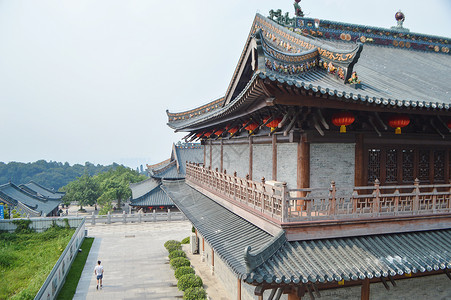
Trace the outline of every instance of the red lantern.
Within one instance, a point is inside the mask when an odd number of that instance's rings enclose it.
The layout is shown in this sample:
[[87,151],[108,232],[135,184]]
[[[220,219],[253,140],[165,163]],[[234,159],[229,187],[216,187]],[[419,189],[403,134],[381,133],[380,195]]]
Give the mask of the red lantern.
[[[278,117],[280,118],[275,118],[266,124],[266,126],[271,128],[271,132],[273,132],[282,120],[282,118]],[[266,123],[271,117],[269,116],[264,119],[264,123]]]
[[232,135],[234,134],[238,131],[238,127],[234,127],[229,129],[228,128],[228,132]]
[[[258,126],[258,124],[256,122],[252,121],[244,128],[249,131],[249,134],[253,134],[252,133]],[[242,125],[244,126],[247,124],[245,123]]]
[[447,126],[450,130],[451,128],[451,119],[449,119],[447,123]]
[[220,129],[218,130],[214,133],[216,136],[220,136],[224,131],[224,129]]
[[163,209],[164,209],[164,206],[161,206],[158,208]]
[[340,133],[346,133],[346,126],[351,125],[355,120],[355,118],[351,112],[350,112],[342,111],[344,112],[340,112],[333,114],[332,118],[332,122],[335,126],[339,126],[340,128]]
[[395,128],[395,134],[401,134],[401,128],[406,127],[408,124],[409,126],[410,121],[409,117],[405,115],[395,115],[391,117],[390,117],[388,121],[389,126],[393,128]]

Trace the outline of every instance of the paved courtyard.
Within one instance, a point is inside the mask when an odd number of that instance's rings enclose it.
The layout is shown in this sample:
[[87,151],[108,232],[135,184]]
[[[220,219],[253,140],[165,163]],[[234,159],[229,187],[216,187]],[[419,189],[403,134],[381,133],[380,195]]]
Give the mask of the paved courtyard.
[[[92,247],[75,294],[74,299],[106,299],[110,300],[121,299],[182,299],[183,295],[176,287],[177,282],[168,263],[167,252],[163,245],[165,241],[172,239],[180,240],[190,235],[191,231],[191,224],[187,221],[179,221],[175,222],[164,222],[132,224],[118,224],[87,226],[89,237],[96,237]],[[93,272],[97,260],[101,260],[104,267],[104,282],[102,290],[97,291],[95,279]]]

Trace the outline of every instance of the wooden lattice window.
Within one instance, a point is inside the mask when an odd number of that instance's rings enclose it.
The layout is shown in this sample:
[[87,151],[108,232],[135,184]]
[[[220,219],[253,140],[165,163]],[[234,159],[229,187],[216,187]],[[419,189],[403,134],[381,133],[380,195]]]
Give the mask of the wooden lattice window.
[[414,181],[414,150],[410,149],[403,149],[402,152],[402,181],[405,183],[410,183]]
[[420,150],[419,152],[418,173],[418,178],[421,184],[422,183],[429,182],[430,170],[430,163],[429,165],[430,159],[430,151],[428,150]]
[[434,182],[444,182],[445,180],[445,151],[441,150],[433,150],[434,164],[433,166],[434,168]]
[[381,156],[381,150],[379,149],[368,149],[368,183],[371,184],[377,179],[380,179]]
[[385,181],[388,182],[397,182],[398,173],[397,162],[397,150],[395,149],[387,149],[386,152],[386,176]]

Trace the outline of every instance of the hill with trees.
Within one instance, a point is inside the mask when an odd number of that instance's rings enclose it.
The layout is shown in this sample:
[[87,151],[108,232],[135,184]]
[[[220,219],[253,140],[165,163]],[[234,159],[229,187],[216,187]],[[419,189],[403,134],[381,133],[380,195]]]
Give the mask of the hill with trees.
[[92,176],[113,170],[121,165],[114,163],[111,165],[105,166],[97,164],[97,165],[87,162],[83,165],[79,164],[69,165],[69,163],[56,162],[52,161],[48,162],[44,160],[40,160],[30,163],[12,162],[6,163],[0,162],[0,185],[10,181],[18,185],[27,183],[32,180],[37,183],[45,187],[57,190],[85,174]]

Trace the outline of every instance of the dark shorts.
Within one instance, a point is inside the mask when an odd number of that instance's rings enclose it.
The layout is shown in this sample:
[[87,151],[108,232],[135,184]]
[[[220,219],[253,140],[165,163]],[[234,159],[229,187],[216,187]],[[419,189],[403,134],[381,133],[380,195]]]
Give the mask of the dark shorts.
[[98,280],[103,278],[103,274],[99,274],[101,275],[97,275],[97,280]]

